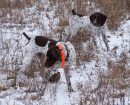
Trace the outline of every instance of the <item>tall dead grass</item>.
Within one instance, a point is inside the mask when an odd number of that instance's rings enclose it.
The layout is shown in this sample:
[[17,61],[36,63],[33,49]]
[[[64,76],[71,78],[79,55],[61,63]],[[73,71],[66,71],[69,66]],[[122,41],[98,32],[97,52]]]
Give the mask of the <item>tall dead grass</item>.
[[107,79],[108,80],[110,85],[111,85],[115,88],[123,90],[124,89],[128,88],[130,86],[128,81],[127,83],[125,80],[130,78],[129,74],[130,76],[130,69],[129,71],[127,64],[128,66],[128,59],[127,54],[123,52],[120,56],[120,59],[119,60],[114,62],[112,61],[108,61],[108,66],[109,72],[105,79]]
[[22,9],[26,7],[29,7],[35,4],[33,3],[36,3],[36,0],[1,0],[0,3],[0,9]]
[[0,17],[1,15],[0,22],[3,23],[15,23],[22,24],[24,19],[23,20],[23,15],[25,15],[21,13],[22,11],[21,12],[22,9],[30,7],[34,5],[37,1],[38,0],[1,0],[0,3]]

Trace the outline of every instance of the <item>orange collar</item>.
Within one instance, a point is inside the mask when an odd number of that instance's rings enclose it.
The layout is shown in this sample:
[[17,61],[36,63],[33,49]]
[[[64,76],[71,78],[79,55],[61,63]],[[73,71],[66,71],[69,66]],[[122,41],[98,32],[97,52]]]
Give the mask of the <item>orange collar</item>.
[[58,47],[61,51],[61,58],[62,62],[61,67],[64,68],[65,62],[65,56],[63,48],[61,44],[56,45],[58,46]]

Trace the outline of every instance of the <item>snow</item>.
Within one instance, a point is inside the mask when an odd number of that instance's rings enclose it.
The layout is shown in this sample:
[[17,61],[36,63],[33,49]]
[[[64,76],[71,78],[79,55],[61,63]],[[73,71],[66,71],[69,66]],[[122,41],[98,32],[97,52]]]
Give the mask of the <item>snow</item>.
[[[40,96],[39,97],[37,93],[26,93],[23,88],[17,89],[12,88],[12,87],[8,87],[8,84],[9,84],[6,79],[7,79],[7,74],[6,76],[3,72],[0,76],[0,82],[2,86],[0,87],[7,87],[9,88],[5,91],[1,91],[0,96],[0,105],[79,105],[82,96],[80,88],[87,86],[87,89],[84,91],[89,93],[91,97],[96,97],[96,95],[91,95],[91,92],[97,88],[99,83],[99,78],[100,72],[105,73],[108,71],[106,61],[110,58],[111,54],[110,53],[115,46],[117,46],[118,47],[116,51],[118,57],[123,52],[129,53],[130,47],[130,20],[123,22],[119,28],[116,32],[112,32],[108,31],[106,33],[109,39],[109,43],[110,51],[108,52],[105,51],[101,48],[97,54],[96,54],[100,61],[96,61],[95,59],[90,62],[85,62],[79,67],[77,67],[72,70],[71,69],[71,74],[73,74],[71,78],[73,88],[74,88],[75,92],[71,92],[71,93],[67,91],[67,87],[64,74],[63,69],[58,69],[61,73],[61,77],[62,77],[58,83],[52,84],[48,84],[46,91],[44,96]],[[10,47],[10,52],[7,58],[12,55],[13,57],[14,53],[11,49],[17,50],[14,48],[18,45],[13,45],[16,40],[23,40],[17,43],[23,44],[17,47],[21,48],[25,45],[26,41],[26,39],[20,36],[24,31],[33,36],[37,35],[46,34],[50,32],[51,30],[50,25],[50,21],[52,26],[54,29],[57,25],[59,21],[57,18],[53,19],[54,12],[48,12],[50,19],[45,15],[47,14],[43,12],[41,18],[42,16],[42,21],[41,21],[45,27],[43,28],[45,29],[35,28],[32,32],[32,28],[33,28],[35,24],[28,24],[25,28],[21,30],[17,30],[15,27],[11,29],[7,29],[3,27],[1,30],[2,32],[7,34],[3,36],[4,41],[10,41],[10,39],[14,39],[15,40],[11,40],[9,47]],[[79,19],[76,21],[77,17],[73,20],[77,22],[76,23],[74,28],[71,28],[74,33],[72,34],[74,35],[77,29],[75,28],[86,24],[86,20],[82,19],[80,22]],[[35,7],[25,9],[23,12],[27,12],[31,14],[36,8],[36,6],[33,6]],[[128,105],[127,103],[130,103],[129,98],[130,97],[126,97],[125,100],[125,104]],[[0,51],[1,56],[0,57],[1,61],[4,55],[5,55],[4,51]],[[119,98],[115,100],[115,105],[120,104],[120,100]],[[48,3],[45,8],[46,10],[48,7]],[[88,100],[88,105],[92,105],[91,104]],[[103,40],[99,43],[103,44]],[[82,23],[84,24],[77,24],[79,23],[83,22]],[[98,66],[96,68],[95,64],[96,65]],[[10,24],[6,24],[7,26]],[[35,18],[35,15],[34,17],[31,18]],[[45,30],[45,32],[42,31]],[[16,34],[19,33],[19,35]],[[14,52],[17,53],[17,52],[18,51]],[[23,55],[18,55],[21,56]],[[37,97],[36,99],[34,98]]]

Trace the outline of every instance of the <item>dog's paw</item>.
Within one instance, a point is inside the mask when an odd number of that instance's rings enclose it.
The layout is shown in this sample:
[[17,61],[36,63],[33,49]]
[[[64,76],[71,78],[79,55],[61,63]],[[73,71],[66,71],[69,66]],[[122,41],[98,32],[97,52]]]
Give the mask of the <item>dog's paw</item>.
[[49,77],[48,81],[52,83],[55,83],[59,81],[61,77],[60,72],[56,72],[58,73],[55,73]]
[[71,87],[67,89],[69,90],[67,91],[71,92],[75,92],[73,88]]

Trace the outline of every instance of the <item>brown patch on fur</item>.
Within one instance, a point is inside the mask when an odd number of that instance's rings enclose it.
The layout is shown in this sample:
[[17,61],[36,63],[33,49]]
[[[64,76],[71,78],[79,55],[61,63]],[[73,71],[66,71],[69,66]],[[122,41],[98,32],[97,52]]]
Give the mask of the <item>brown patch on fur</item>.
[[57,41],[53,40],[43,36],[36,36],[35,38],[35,42],[38,46],[43,47],[47,45],[48,41],[50,41],[50,44],[49,42],[48,47],[50,47],[56,45]]
[[35,43],[39,46],[43,47],[47,44],[48,40],[49,39],[43,36],[36,36],[35,39]]
[[46,54],[47,58],[47,60],[45,62],[45,67],[48,67],[46,68],[53,66],[57,61],[61,61],[61,53],[60,49],[56,46],[52,46],[47,52],[47,56]]
[[96,12],[94,13],[90,16],[90,20],[93,25],[99,27],[104,25],[106,21],[107,18],[108,17],[103,14],[99,12]]

